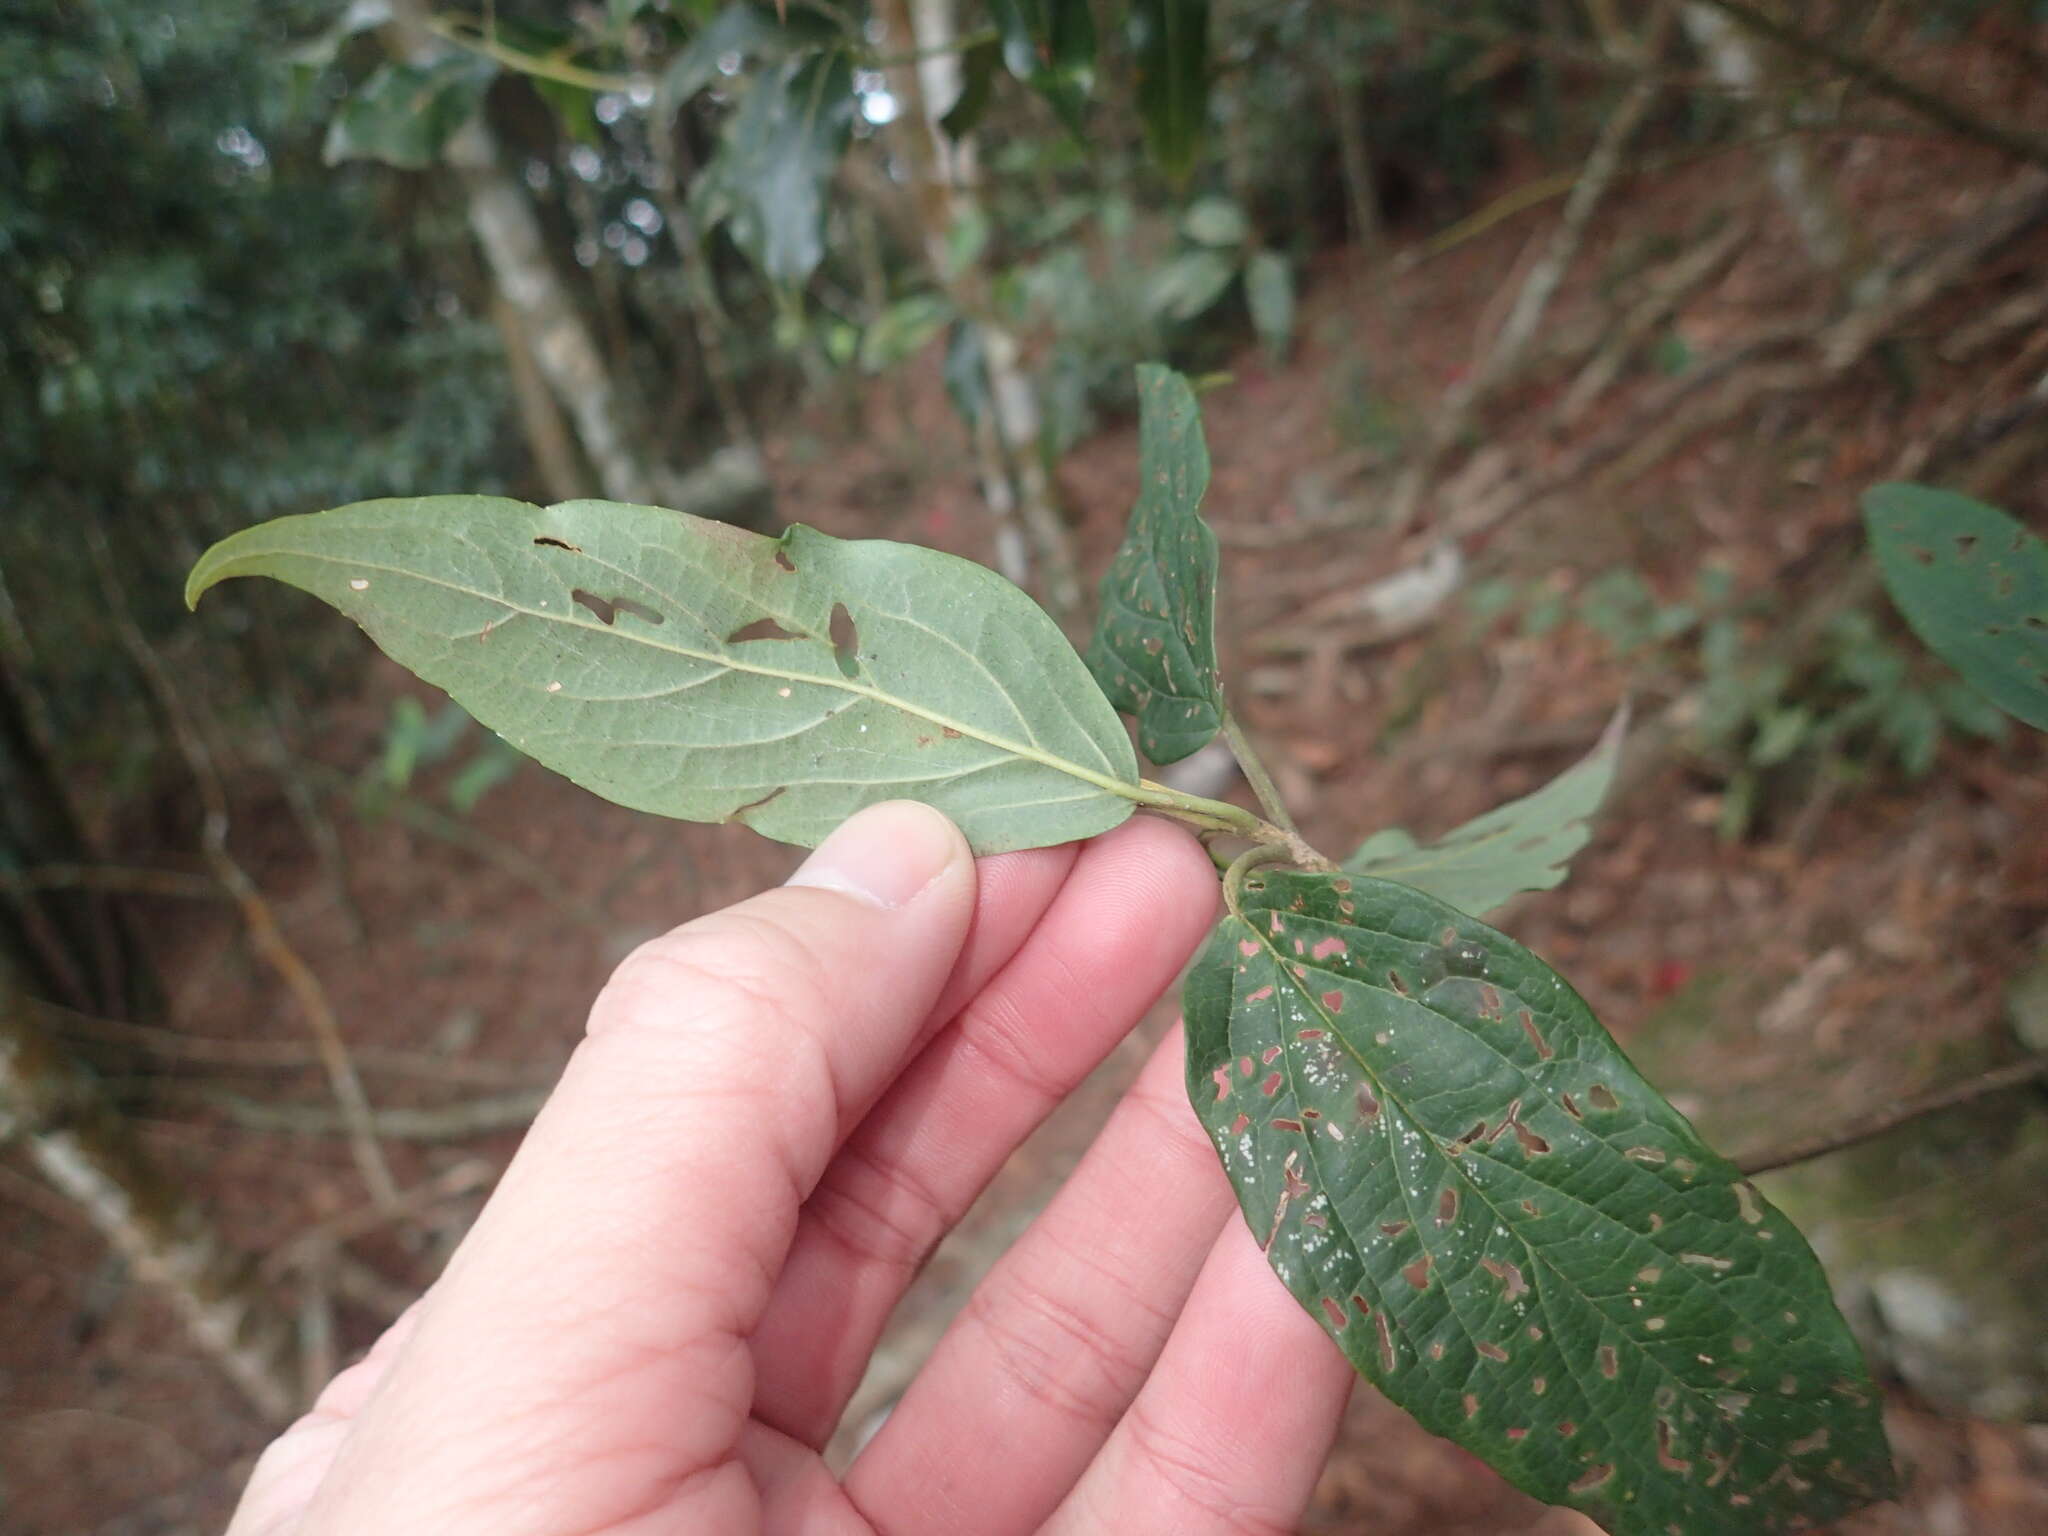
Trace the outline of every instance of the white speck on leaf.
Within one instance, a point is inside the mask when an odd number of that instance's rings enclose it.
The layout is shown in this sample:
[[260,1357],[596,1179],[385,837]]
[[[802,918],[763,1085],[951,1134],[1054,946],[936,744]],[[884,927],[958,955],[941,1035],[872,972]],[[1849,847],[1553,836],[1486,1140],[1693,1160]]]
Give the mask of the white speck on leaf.
[[563,686],[561,682],[557,681],[552,681],[547,685],[546,692],[552,694],[560,692]]
[[367,590],[369,586],[369,580],[362,578],[351,579],[349,584],[352,590],[359,591]]

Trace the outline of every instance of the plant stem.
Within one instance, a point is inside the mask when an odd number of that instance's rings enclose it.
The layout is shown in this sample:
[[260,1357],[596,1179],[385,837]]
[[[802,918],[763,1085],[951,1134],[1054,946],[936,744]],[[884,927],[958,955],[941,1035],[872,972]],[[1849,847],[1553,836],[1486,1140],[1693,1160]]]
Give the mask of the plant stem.
[[2048,1054],[2040,1054],[1852,1120],[1834,1130],[1739,1158],[1738,1165],[1744,1173],[1753,1175],[1798,1164],[1876,1138],[1924,1116],[1964,1105],[1983,1097],[2048,1078]]
[[1235,714],[1226,707],[1223,712],[1221,729],[1226,742],[1265,813],[1271,821],[1290,834],[1299,837],[1298,828],[1286,808],[1277,788]]
[[1297,830],[1272,823],[1240,807],[1224,802],[1187,795],[1150,780],[1140,780],[1130,798],[1141,806],[1182,821],[1200,831],[1226,833],[1251,839],[1256,845],[1279,850],[1279,855],[1307,868],[1330,872],[1338,866],[1306,842]]
[[635,85],[653,84],[650,77],[620,75],[596,71],[526,53],[499,43],[492,36],[467,30],[460,24],[439,15],[422,18],[426,30],[464,50],[489,59],[518,74],[597,91],[630,93]]

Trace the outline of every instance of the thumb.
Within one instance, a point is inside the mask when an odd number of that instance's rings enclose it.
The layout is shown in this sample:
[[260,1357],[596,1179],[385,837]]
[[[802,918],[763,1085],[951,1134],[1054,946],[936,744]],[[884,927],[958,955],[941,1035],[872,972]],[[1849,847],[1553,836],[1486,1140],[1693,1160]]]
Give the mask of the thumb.
[[[804,1200],[844,1135],[903,1064],[958,957],[975,904],[975,868],[963,836],[935,809],[894,801],[856,814],[815,851],[784,887],[688,924],[640,948],[622,964],[594,1006],[587,1033],[484,1212],[425,1301],[415,1330],[362,1414],[323,1490],[320,1514],[349,1529],[327,1497],[372,1499],[385,1529],[398,1529],[393,1473],[430,1509],[444,1509],[481,1475],[532,1477],[538,1416],[545,1418],[545,1460],[573,1481],[578,1467],[605,1468],[604,1504],[629,1499],[616,1446],[624,1425],[635,1448],[664,1457],[648,1475],[669,1480],[715,1463],[737,1436],[752,1394],[741,1345],[764,1309]],[[601,1509],[583,1508],[576,1529],[610,1527]]]

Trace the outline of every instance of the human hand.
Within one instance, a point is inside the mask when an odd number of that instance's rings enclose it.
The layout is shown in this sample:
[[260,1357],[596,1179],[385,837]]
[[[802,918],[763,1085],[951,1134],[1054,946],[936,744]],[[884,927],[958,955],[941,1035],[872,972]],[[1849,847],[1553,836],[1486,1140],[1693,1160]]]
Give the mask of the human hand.
[[482,1214],[433,1288],[260,1459],[229,1536],[580,1533],[887,1533],[1274,1532],[1292,1530],[1322,1466],[1352,1378],[1349,1367],[1268,1271],[1183,1093],[1180,1031],[1163,1042],[1070,1181],[981,1284],[912,1386],[841,1479],[820,1457],[889,1315],[921,1263],[1025,1135],[1089,1072],[1173,979],[1214,918],[1214,871],[1184,831],[1141,818],[1087,844],[972,860],[957,830],[929,808],[898,802],[853,817],[782,888],[686,925],[629,956],[594,1005],[586,1037]]

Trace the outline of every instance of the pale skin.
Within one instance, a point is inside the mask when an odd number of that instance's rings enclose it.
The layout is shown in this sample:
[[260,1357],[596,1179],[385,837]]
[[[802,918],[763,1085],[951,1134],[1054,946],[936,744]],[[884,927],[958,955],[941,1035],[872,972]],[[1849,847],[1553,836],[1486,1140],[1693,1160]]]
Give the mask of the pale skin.
[[651,941],[622,964],[593,1007],[585,1038],[483,1213],[431,1290],[260,1459],[229,1536],[774,1534],[780,1536],[1279,1533],[1293,1531],[1324,1462],[1352,1380],[1348,1365],[1270,1273],[1184,1097],[1179,1030],[1156,1051],[1072,1178],[986,1278],[885,1423],[841,1476],[821,1458],[892,1308],[926,1257],[1010,1153],[1168,988],[1214,919],[1217,884],[1209,859],[1184,830],[1143,817],[1087,844],[974,860],[953,825],[928,808],[899,803],[863,811],[815,853],[789,884]]

